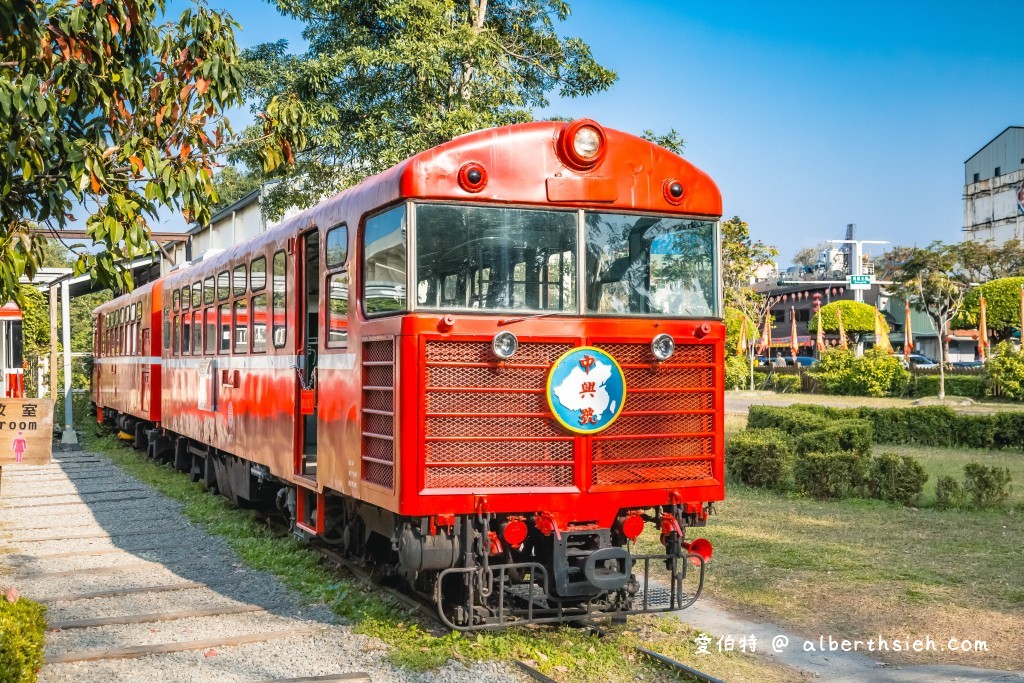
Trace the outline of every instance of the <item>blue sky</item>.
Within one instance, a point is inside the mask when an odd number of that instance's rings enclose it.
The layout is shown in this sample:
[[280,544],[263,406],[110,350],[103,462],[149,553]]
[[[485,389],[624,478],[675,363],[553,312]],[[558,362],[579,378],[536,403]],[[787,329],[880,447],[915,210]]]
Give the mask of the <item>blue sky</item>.
[[[847,223],[857,223],[859,237],[905,244],[959,240],[963,216],[963,162],[1008,125],[1024,125],[1024,51],[1014,45],[1024,20],[1024,3],[901,2],[811,3],[574,0],[572,17],[560,27],[563,34],[583,37],[601,63],[617,71],[620,79],[610,91],[582,100],[554,100],[546,113],[594,118],[607,126],[633,132],[676,128],[687,141],[685,156],[716,179],[722,191],[726,216],[739,215],[750,223],[753,235],[780,247],[783,266],[797,249],[830,238],[842,238]],[[210,5],[227,9],[244,26],[238,41],[244,46],[284,38],[301,50],[301,25],[281,17],[272,5],[254,0],[210,0]],[[180,0],[171,1],[172,11],[182,7]]]

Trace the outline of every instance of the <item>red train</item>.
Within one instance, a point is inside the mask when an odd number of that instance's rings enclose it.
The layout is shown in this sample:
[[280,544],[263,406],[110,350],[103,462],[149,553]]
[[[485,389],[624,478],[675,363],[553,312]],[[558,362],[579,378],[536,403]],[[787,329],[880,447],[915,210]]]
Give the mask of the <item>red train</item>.
[[[645,140],[582,120],[523,124],[473,133],[421,153],[244,243],[96,308],[93,396],[99,418],[135,435],[136,444],[243,505],[279,505],[300,535],[315,536],[432,596],[443,619],[460,630],[674,609],[689,605],[700,592],[711,544],[685,540],[686,528],[703,526],[712,502],[723,499],[723,327],[719,240],[720,193],[710,178],[683,159]],[[635,541],[649,525],[665,551],[638,554]]]

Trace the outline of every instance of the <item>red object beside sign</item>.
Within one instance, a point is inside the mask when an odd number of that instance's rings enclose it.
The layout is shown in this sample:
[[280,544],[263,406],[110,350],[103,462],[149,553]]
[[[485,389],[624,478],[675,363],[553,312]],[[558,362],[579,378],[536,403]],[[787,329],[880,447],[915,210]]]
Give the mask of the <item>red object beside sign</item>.
[[300,411],[302,415],[311,415],[315,413],[316,399],[316,395],[315,390],[300,389]]

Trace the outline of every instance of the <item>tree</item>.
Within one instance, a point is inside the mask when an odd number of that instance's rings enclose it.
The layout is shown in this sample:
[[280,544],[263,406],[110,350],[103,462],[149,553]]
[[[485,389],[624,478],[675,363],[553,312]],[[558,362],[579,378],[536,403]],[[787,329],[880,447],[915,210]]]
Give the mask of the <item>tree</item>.
[[995,331],[995,341],[1005,340],[1009,338],[1013,330],[1021,330],[1021,290],[1024,285],[1024,277],[1007,277],[988,281],[970,290],[965,297],[963,307],[951,324],[956,329],[966,329],[975,328],[979,325],[980,297],[984,295],[986,302],[986,321],[989,328]]
[[1024,275],[1024,243],[1015,239],[996,246],[990,241],[986,242],[966,241],[959,245],[964,272],[971,281],[981,283],[991,280]]
[[792,260],[793,264],[800,267],[802,272],[813,272],[816,266],[819,262],[821,247],[820,245],[816,247],[804,247],[797,251]]
[[[846,332],[855,336],[855,341],[859,343],[863,334],[874,333],[875,313],[876,309],[871,305],[851,300],[838,300],[821,307],[820,316],[822,327],[827,332],[839,332],[839,311],[841,311],[843,327]],[[808,331],[813,334],[817,332],[819,315],[814,315],[808,323]],[[890,330],[888,323],[882,320],[887,334]]]
[[239,171],[235,166],[226,166],[214,176],[213,185],[217,198],[210,206],[211,213],[215,213],[228,206],[261,187],[262,181],[258,173]]
[[[289,54],[286,40],[260,45],[245,52],[245,95],[264,108],[276,97],[294,94],[308,109],[309,148],[296,156],[296,168],[266,196],[269,215],[278,215],[286,206],[307,206],[419,152],[474,130],[532,120],[532,109],[546,106],[552,90],[564,97],[585,96],[608,89],[617,75],[597,62],[582,39],[559,37],[555,25],[569,17],[569,4],[562,0],[345,0],[275,0],[280,13],[305,22],[304,38],[310,43],[305,55]],[[253,169],[259,167],[244,150],[236,156]]]
[[759,267],[774,264],[774,258],[778,256],[778,250],[773,246],[767,245],[760,240],[755,241],[751,238],[748,224],[737,216],[721,223],[722,243],[722,274],[724,285],[726,303],[742,308],[745,296],[744,291],[749,289],[753,276]]
[[685,146],[685,141],[673,127],[666,134],[658,134],[649,129],[644,130],[641,136],[642,138],[682,156]]
[[223,111],[242,102],[241,71],[233,32],[238,25],[226,14],[201,5],[185,10],[176,21],[161,24],[165,0],[26,0],[0,3],[0,140],[0,267],[0,297],[10,298],[22,274],[33,275],[42,260],[40,230],[62,228],[76,220],[73,213],[83,213],[85,230],[101,251],[78,250],[74,266],[77,273],[89,272],[102,283],[119,289],[132,286],[131,274],[116,263],[150,250],[148,222],[162,208],[181,212],[190,220],[205,221],[209,216],[209,198],[216,195],[211,180],[218,153],[245,148],[269,170],[291,160],[304,143],[305,111],[294,97],[267,98],[260,128],[244,141],[235,139]]
[[[928,315],[941,337],[947,335],[949,322],[960,312],[972,280],[965,265],[965,253],[962,244],[945,244],[936,240],[926,248],[902,248],[891,252],[884,258],[888,278],[896,283],[889,288],[894,292]],[[938,397],[945,398],[944,379],[945,364],[948,356],[946,345],[940,340],[939,348],[940,374]]]

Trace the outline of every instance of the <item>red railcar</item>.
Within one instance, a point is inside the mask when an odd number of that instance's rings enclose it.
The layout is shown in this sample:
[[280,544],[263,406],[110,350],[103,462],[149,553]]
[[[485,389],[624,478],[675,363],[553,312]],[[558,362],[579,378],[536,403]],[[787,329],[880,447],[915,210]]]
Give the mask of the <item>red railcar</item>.
[[[523,124],[473,133],[424,152],[294,217],[264,234],[98,308],[94,397],[102,417],[139,432],[138,442],[241,504],[276,503],[292,517],[297,533],[320,536],[352,555],[399,574],[436,600],[442,617],[458,628],[483,628],[530,621],[561,621],[595,613],[621,614],[682,608],[699,594],[710,545],[685,541],[686,527],[703,526],[711,503],[723,499],[723,347],[718,222],[721,198],[711,179],[682,158],[645,140],[582,120]],[[634,542],[647,525],[666,547],[656,555],[637,553]]]

